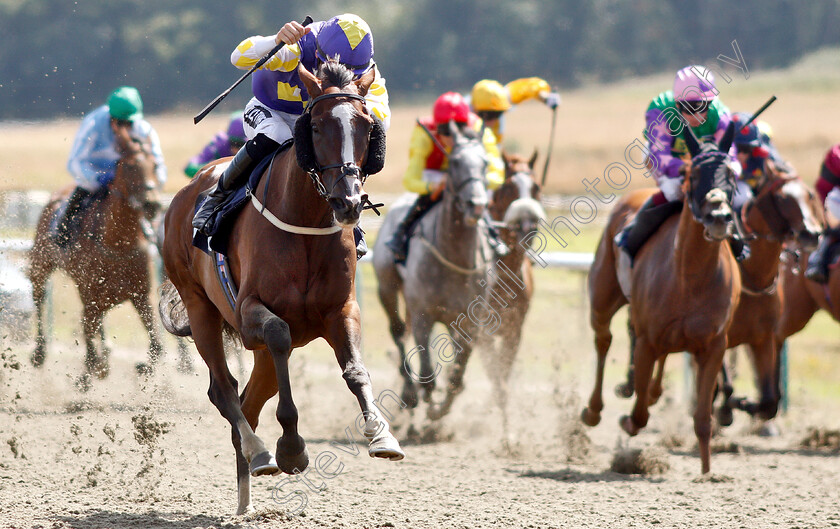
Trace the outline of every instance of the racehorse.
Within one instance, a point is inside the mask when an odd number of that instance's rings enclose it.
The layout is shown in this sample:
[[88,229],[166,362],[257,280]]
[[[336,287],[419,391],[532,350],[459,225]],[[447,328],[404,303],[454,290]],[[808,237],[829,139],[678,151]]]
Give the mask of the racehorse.
[[109,350],[105,343],[103,318],[110,309],[125,301],[131,301],[149,336],[149,364],[137,364],[138,371],[150,373],[163,351],[150,300],[150,269],[148,244],[144,234],[160,204],[156,186],[155,163],[148,146],[131,139],[126,130],[116,135],[116,145],[121,157],[117,163],[114,178],[101,199],[94,201],[90,207],[78,212],[79,235],[75,242],[61,248],[54,242],[50,226],[61,206],[74,188],[69,187],[54,194],[40,215],[32,248],[29,255],[29,277],[32,283],[37,321],[36,347],[31,357],[32,364],[37,368],[44,364],[46,353],[46,342],[43,323],[43,308],[48,277],[57,269],[63,269],[76,284],[83,307],[82,321],[86,351],[85,363],[87,379],[91,374],[101,379],[109,374]]
[[[620,425],[631,436],[636,435],[649,419],[649,387],[655,361],[671,352],[688,351],[694,354],[697,364],[697,403],[694,415],[694,426],[699,446],[702,473],[709,472],[712,403],[717,375],[720,371],[727,342],[727,335],[740,295],[740,273],[726,239],[735,232],[734,217],[729,201],[734,190],[734,173],[728,162],[728,155],[735,129],[730,125],[718,147],[707,145],[702,148],[691,134],[686,134],[685,139],[692,159],[685,181],[685,197],[680,215],[668,219],[637,253],[627,286],[631,318],[636,337],[634,353],[636,402],[632,414],[621,418]],[[628,270],[607,269],[603,263],[610,261],[620,269],[616,256],[620,250],[611,242],[619,223],[612,216],[627,216],[627,208],[617,207],[612,214],[595,258],[602,264],[592,268],[589,281],[592,310],[591,316],[598,356],[596,383],[588,407],[583,410],[582,419],[589,426],[598,425],[603,404],[601,393],[604,365],[611,337],[608,320],[601,319],[622,302],[615,296],[604,295],[605,291],[620,287],[618,277]],[[612,256],[597,255],[611,252]]]
[[[232,426],[232,441],[236,454],[238,497],[237,514],[250,510],[250,476],[302,472],[310,462],[304,440],[298,433],[298,413],[292,398],[289,368],[291,350],[323,337],[333,349],[347,385],[360,404],[363,433],[369,440],[369,456],[397,460],[405,456],[379,408],[360,351],[361,325],[354,281],[357,261],[353,232],[367,198],[362,187],[365,176],[379,171],[384,163],[384,129],[366,107],[363,99],[374,79],[373,69],[354,82],[352,72],[333,59],[312,74],[302,66],[297,69],[311,99],[296,125],[295,146],[275,155],[250,197],[251,204],[239,213],[230,230],[227,254],[231,276],[239,286],[235,304],[232,308],[214,272],[214,259],[191,244],[193,233],[191,222],[199,193],[211,187],[229,162],[215,162],[202,169],[192,182],[175,196],[166,215],[163,254],[166,271],[180,299],[173,299],[184,307],[189,321],[168,319],[173,313],[161,311],[167,331],[182,335],[190,334],[210,373],[209,399]],[[225,360],[222,333],[229,326],[240,335],[245,348],[254,352],[254,368],[241,397]],[[255,433],[261,408],[269,398],[279,393],[276,417],[284,431],[272,455]]]
[[[769,160],[767,166],[767,177],[759,184],[756,195],[743,206],[742,213],[743,225],[749,235],[754,237],[750,243],[751,256],[740,263],[742,295],[728,337],[728,347],[747,345],[753,361],[760,398],[759,402],[751,402],[744,398],[731,398],[733,389],[727,370],[723,370],[723,405],[718,411],[719,422],[724,426],[731,424],[733,406],[766,421],[776,416],[781,395],[777,367],[775,332],[782,314],[782,295],[779,290],[780,258],[784,244],[795,244],[809,252],[816,247],[823,223],[815,193],[807,187],[798,176],[779,172]],[[661,375],[658,379],[661,394]]]
[[[423,400],[428,403],[427,416],[434,421],[449,412],[456,392],[461,390],[464,371],[479,325],[467,313],[476,310],[474,305],[483,293],[489,258],[486,237],[480,224],[488,204],[486,181],[487,155],[482,143],[471,131],[462,132],[450,123],[454,144],[448,156],[448,174],[441,200],[430,209],[418,223],[410,239],[407,259],[403,265],[396,265],[393,253],[386,244],[406,212],[408,204],[396,205],[389,210],[375,243],[373,262],[378,283],[378,295],[389,321],[391,335],[400,353],[400,373],[405,381],[401,398],[409,408],[416,408],[419,402],[416,381],[423,392]],[[433,370],[429,348],[431,331],[435,322],[451,325],[458,331],[437,336],[431,343],[441,361],[451,361],[448,396],[439,406],[431,403],[435,380],[442,370],[442,362],[436,362]],[[406,320],[409,322],[416,346],[407,354],[405,348]],[[415,353],[420,357],[420,370],[417,374],[410,365]],[[398,298],[401,293],[405,302],[405,321],[399,312]]]
[[540,203],[540,186],[535,180],[533,170],[537,155],[535,151],[530,159],[520,155],[504,153],[505,175],[504,183],[494,191],[489,206],[490,215],[501,238],[510,250],[508,254],[495,261],[487,278],[485,300],[494,299],[499,306],[500,326],[492,335],[480,333],[477,338],[478,346],[485,355],[485,366],[494,388],[494,394],[502,415],[502,430],[506,438],[509,431],[507,409],[509,377],[519,349],[524,321],[533,294],[534,284],[531,262],[526,256],[527,245],[520,244],[528,234],[537,229],[539,221],[547,216]]
[[[723,404],[718,410],[718,422],[725,427],[732,423],[732,409],[737,408],[764,419],[770,419],[776,415],[780,394],[776,373],[775,344],[774,331],[781,315],[781,295],[778,289],[780,257],[784,244],[796,244],[813,250],[823,226],[815,195],[797,176],[779,171],[772,162],[767,162],[765,178],[757,185],[756,195],[744,204],[741,216],[742,224],[751,240],[749,258],[740,263],[742,295],[728,334],[728,348],[747,344],[751,354],[761,394],[761,402],[755,403],[743,398],[731,398],[733,389],[727,368],[723,368]],[[649,397],[653,405],[662,393],[665,357],[658,361]],[[632,387],[621,386],[617,390],[618,396],[629,397],[634,393]],[[627,380],[632,382],[632,361]]]

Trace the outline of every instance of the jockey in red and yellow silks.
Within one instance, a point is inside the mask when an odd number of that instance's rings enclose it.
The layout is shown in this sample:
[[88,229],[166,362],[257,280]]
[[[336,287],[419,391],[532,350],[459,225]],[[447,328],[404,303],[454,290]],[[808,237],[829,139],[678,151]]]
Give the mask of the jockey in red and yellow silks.
[[828,228],[824,231],[817,248],[810,256],[805,274],[807,278],[822,284],[826,283],[828,279],[828,269],[833,248],[840,243],[840,143],[832,146],[828,151],[821,166],[820,175],[815,186],[818,194],[825,207]]

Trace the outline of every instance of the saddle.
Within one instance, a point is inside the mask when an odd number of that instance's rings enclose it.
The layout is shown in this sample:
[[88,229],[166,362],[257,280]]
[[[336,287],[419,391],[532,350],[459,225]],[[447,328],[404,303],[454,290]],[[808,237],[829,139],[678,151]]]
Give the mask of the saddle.
[[[288,140],[282,144],[272,153],[256,164],[249,176],[247,184],[230,194],[220,208],[211,215],[213,230],[209,236],[195,230],[192,243],[195,247],[212,256],[214,251],[227,256],[230,232],[234,222],[242,208],[250,199],[251,193],[258,185],[262,175],[274,159],[293,144],[293,140]],[[212,188],[199,193],[194,208],[194,213],[206,199]]]

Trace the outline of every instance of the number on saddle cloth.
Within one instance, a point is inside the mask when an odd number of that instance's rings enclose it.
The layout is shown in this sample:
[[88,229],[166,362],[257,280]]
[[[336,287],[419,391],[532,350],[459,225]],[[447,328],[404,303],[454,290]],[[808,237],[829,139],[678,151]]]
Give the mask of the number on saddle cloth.
[[[213,212],[210,223],[213,227],[213,232],[208,236],[196,231],[193,238],[193,245],[211,256],[214,251],[227,256],[229,234],[234,221],[243,207],[250,199],[250,191],[256,188],[262,175],[269,166],[274,158],[292,145],[292,139],[280,145],[277,150],[267,156],[257,163],[249,177],[247,185],[240,188],[231,194],[217,211]],[[196,212],[209,194],[210,189],[198,194],[195,206]]]

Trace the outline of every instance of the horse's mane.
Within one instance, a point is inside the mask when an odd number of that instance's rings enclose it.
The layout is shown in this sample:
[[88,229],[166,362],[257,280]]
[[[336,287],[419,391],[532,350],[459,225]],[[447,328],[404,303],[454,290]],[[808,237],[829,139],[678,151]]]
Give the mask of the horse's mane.
[[322,88],[326,88],[332,86],[339,88],[343,88],[347,86],[354,80],[354,73],[348,69],[335,58],[330,58],[327,62],[323,63],[319,68],[316,76],[322,84]]

